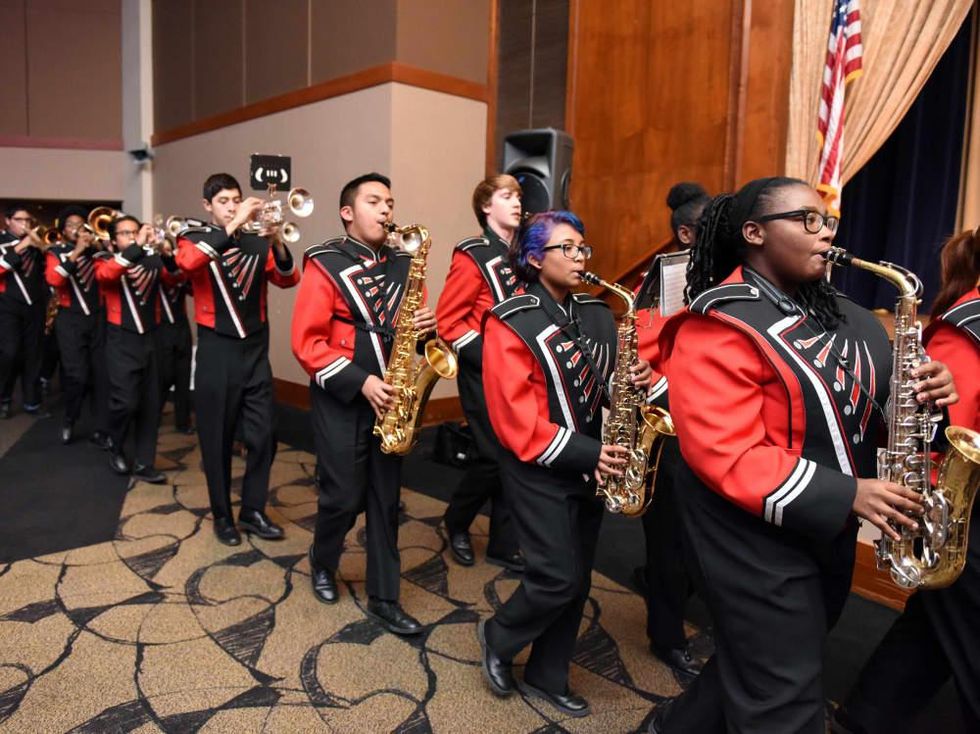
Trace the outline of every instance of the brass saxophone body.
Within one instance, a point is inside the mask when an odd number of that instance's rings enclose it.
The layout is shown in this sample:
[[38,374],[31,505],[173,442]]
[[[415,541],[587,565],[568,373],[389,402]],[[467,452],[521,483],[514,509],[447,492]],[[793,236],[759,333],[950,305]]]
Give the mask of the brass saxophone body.
[[914,369],[927,358],[921,344],[921,328],[917,318],[917,304],[922,285],[914,274],[892,263],[871,263],[852,256],[843,249],[834,247],[825,255],[830,262],[861,268],[891,282],[900,291],[895,308],[894,340],[890,389],[892,411],[889,420],[887,449],[880,459],[879,477],[918,492],[926,512],[918,521],[919,529],[895,528],[901,537],[897,542],[884,535],[875,543],[878,569],[887,569],[896,585],[906,589],[941,588],[952,584],[963,570],[966,558],[970,516],[980,480],[980,434],[963,427],[951,426],[944,431],[949,445],[934,488],[931,483],[931,439],[938,416],[916,400]]
[[437,337],[429,340],[424,347],[424,358],[417,359],[416,345],[421,335],[412,324],[415,312],[423,304],[427,254],[432,243],[427,229],[419,225],[400,227],[390,223],[385,226],[389,232],[389,240],[396,239],[401,248],[412,255],[404,291],[395,324],[395,334],[383,381],[394,388],[395,405],[383,413],[375,422],[373,434],[381,439],[381,448],[384,453],[402,455],[408,454],[415,442],[426,403],[438,378],[451,379],[457,376],[458,366],[456,356],[448,345]]
[[606,282],[593,273],[585,272],[581,277],[587,283],[605,288],[621,298],[626,303],[626,311],[617,327],[617,356],[611,383],[609,412],[603,425],[602,444],[619,446],[627,450],[627,464],[621,476],[609,476],[604,485],[597,487],[597,496],[603,498],[608,511],[634,517],[642,516],[652,500],[656,475],[665,440],[676,435],[669,413],[657,406],[647,404],[645,392],[633,385],[630,371],[639,359],[636,326],[635,300],[632,292],[618,284]]

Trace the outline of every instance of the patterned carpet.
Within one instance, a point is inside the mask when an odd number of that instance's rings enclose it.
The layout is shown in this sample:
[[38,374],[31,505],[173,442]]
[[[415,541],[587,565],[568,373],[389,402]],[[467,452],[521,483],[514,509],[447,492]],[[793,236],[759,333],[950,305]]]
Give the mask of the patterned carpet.
[[[513,575],[493,566],[460,567],[449,560],[438,526],[444,503],[407,489],[400,533],[403,606],[428,626],[424,635],[403,640],[365,618],[363,518],[351,532],[340,571],[344,595],[341,603],[328,607],[316,602],[309,588],[308,548],[316,509],[311,455],[282,445],[273,468],[269,515],[287,527],[284,542],[248,541],[232,549],[214,540],[195,436],[161,431],[159,466],[168,470],[169,485],[136,484],[126,498],[114,541],[0,565],[0,730],[14,732],[485,732],[630,732],[643,730],[654,705],[682,690],[671,673],[652,659],[646,648],[642,599],[596,573],[571,675],[572,687],[590,700],[594,715],[578,720],[564,718],[546,704],[516,696],[501,701],[488,692],[481,677],[475,627],[518,583]],[[482,557],[486,525],[477,526],[473,543]],[[235,459],[235,477],[240,477],[244,464]]]

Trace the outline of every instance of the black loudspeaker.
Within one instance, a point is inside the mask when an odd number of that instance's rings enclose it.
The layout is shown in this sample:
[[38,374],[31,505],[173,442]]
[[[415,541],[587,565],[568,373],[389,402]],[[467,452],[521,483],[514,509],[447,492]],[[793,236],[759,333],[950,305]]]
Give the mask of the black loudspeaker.
[[513,132],[504,138],[503,172],[515,176],[524,191],[522,197],[524,212],[535,213],[553,209],[567,209],[569,205],[569,193],[574,145],[571,136],[564,132],[553,128],[544,128]]

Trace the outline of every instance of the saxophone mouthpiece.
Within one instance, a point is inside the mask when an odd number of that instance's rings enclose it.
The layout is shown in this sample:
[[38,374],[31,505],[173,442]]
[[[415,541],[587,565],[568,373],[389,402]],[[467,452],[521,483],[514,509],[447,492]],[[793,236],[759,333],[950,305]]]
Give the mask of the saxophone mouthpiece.
[[585,271],[581,273],[581,279],[585,282],[591,285],[598,286],[602,284],[601,278],[594,273]]
[[821,255],[829,262],[835,264],[844,266],[851,265],[854,256],[842,248],[838,247],[832,247]]

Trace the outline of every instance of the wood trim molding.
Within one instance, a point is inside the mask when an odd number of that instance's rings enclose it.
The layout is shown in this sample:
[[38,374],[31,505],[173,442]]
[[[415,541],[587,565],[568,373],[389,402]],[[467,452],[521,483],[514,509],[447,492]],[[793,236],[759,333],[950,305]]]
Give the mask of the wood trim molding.
[[153,146],[160,145],[290,109],[388,83],[396,82],[489,104],[490,96],[487,85],[393,61],[263,100],[163,131],[154,133],[151,140]]
[[121,139],[96,139],[63,137],[36,137],[28,135],[0,135],[0,147],[62,149],[112,151],[123,151],[123,143]]
[[892,582],[887,571],[878,571],[876,562],[874,546],[869,543],[857,541],[856,556],[851,591],[866,599],[888,606],[899,611],[903,610],[910,592],[899,587]]
[[730,70],[733,76],[729,86],[728,125],[726,130],[725,157],[722,170],[725,191],[735,191],[739,180],[745,131],[744,122],[749,72],[749,37],[751,26],[752,0],[737,0],[733,5],[731,24]]
[[487,78],[487,111],[485,172],[488,177],[498,173],[497,161],[498,157],[495,146],[496,134],[496,118],[498,102],[499,72],[499,10],[500,0],[490,0]]
[[[423,417],[423,426],[431,426],[447,421],[463,421],[463,412],[458,397],[452,397],[432,399],[427,403],[425,413]],[[275,399],[280,403],[295,408],[306,411],[310,410],[309,384],[301,384],[273,377]]]

